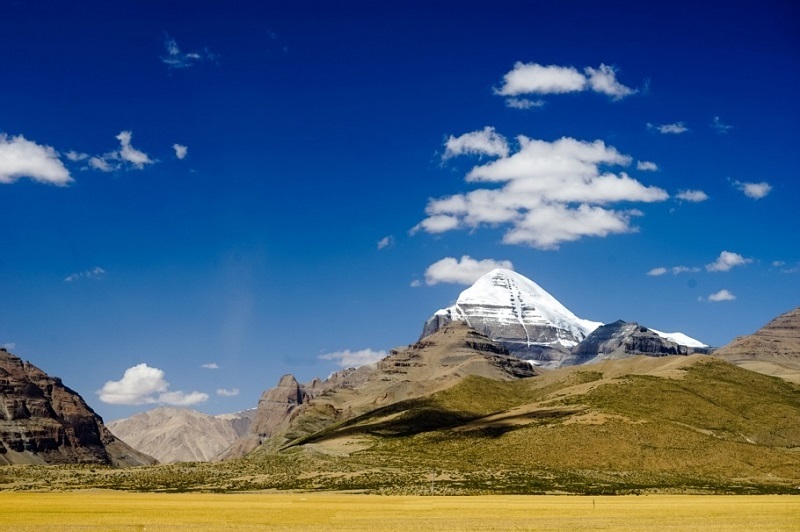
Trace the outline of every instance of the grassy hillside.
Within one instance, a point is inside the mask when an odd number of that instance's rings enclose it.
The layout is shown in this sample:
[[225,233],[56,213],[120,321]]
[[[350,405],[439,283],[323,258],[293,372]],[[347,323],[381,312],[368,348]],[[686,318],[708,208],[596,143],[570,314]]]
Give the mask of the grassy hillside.
[[[540,377],[504,382],[471,375],[443,392],[386,406],[299,439],[280,450],[264,448],[244,459],[214,464],[187,464],[118,471],[69,468],[48,483],[57,488],[79,483],[111,488],[184,490],[315,489],[365,490],[380,493],[624,493],[654,491],[741,493],[797,493],[800,485],[800,386],[752,372],[706,356],[623,360],[554,371]],[[0,485],[38,486],[53,469],[19,468],[0,470]]]

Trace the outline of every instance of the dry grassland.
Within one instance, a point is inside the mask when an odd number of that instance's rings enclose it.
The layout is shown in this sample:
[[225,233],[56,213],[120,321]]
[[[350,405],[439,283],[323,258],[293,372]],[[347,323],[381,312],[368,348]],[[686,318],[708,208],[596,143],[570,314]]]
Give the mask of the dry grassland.
[[44,493],[0,492],[0,530],[12,532],[51,530],[80,531],[106,531],[319,530],[399,530],[482,530],[624,530],[717,531],[758,530],[795,531],[800,529],[800,496],[712,496],[666,495],[605,497],[558,496],[395,497],[351,494],[294,493],[184,494],[137,493],[91,490],[72,492]]

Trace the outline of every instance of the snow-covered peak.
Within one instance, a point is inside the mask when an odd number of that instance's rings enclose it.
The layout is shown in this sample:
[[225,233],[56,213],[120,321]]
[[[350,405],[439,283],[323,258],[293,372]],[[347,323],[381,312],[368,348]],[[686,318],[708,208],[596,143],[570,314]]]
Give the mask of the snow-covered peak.
[[680,332],[666,333],[653,329],[649,329],[663,338],[684,346],[695,348],[707,348],[710,346]]
[[463,291],[456,302],[456,306],[467,305],[478,307],[502,307],[508,309],[518,317],[532,312],[554,325],[567,329],[576,329],[585,337],[603,323],[579,318],[539,285],[526,277],[511,270],[498,268],[491,271],[480,278],[469,288]]

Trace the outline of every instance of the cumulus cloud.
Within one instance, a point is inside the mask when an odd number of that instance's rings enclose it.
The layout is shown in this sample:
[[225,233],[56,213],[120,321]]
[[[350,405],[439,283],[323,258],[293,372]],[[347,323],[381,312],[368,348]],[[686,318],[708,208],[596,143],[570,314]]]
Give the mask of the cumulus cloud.
[[429,200],[426,210],[427,217],[411,230],[412,234],[420,230],[435,234],[461,228],[474,229],[483,226],[509,226],[502,241],[509,244],[521,244],[542,249],[557,249],[560,243],[577,240],[585,236],[604,236],[635,231],[630,218],[643,214],[636,209],[616,210],[608,206],[620,202],[656,202],[665,200],[670,196],[658,187],[646,186],[622,172],[613,173],[603,167],[629,165],[632,159],[601,141],[588,142],[566,137],[551,142],[519,136],[516,141],[520,148],[514,153],[474,167],[466,176],[467,183],[486,183],[485,187],[466,193]]
[[744,193],[749,198],[758,200],[768,195],[772,189],[772,186],[766,182],[758,182],[760,183],[733,181],[733,183],[736,188]]
[[647,275],[652,276],[660,276],[669,273],[676,275],[683,273],[696,273],[700,271],[700,268],[696,267],[679,266],[675,266],[670,268],[664,267],[660,267],[654,268],[647,272]]
[[714,116],[711,126],[716,131],[721,134],[725,134],[729,132],[733,127],[733,126],[723,123],[719,117],[720,116]]
[[485,274],[497,268],[513,270],[513,264],[509,261],[505,260],[497,261],[492,259],[476,260],[465,254],[459,259],[448,257],[442,259],[432,264],[426,269],[425,276],[426,284],[430,286],[440,283],[452,283],[457,284],[470,285]]
[[652,276],[660,276],[666,274],[669,270],[665,267],[656,267],[647,272],[647,275]]
[[173,148],[175,152],[176,157],[180,160],[184,159],[186,156],[188,152],[188,147],[180,144],[175,143],[174,145],[173,143]]
[[619,83],[616,79],[616,73],[615,68],[602,64],[596,69],[589,67],[585,68],[588,84],[593,91],[607,95],[613,99],[618,100],[635,93],[636,91]]
[[647,123],[647,129],[655,130],[662,134],[681,134],[687,132],[688,128],[684,124],[683,122],[675,122],[677,123],[657,125],[651,123]]
[[16,348],[16,343],[12,342],[7,342],[0,345],[2,348],[10,351]]
[[701,202],[705,201],[709,198],[707,194],[700,190],[680,190],[676,196],[677,199],[679,200],[691,202]]
[[226,397],[234,397],[239,395],[240,391],[238,388],[226,389],[222,388],[218,388],[215,393],[219,396]]
[[507,141],[503,136],[497,133],[493,127],[486,126],[483,130],[467,133],[458,137],[450,136],[445,143],[445,151],[443,155],[443,159],[447,159],[461,155],[484,155],[492,157],[504,157],[508,156],[509,148]]
[[[609,96],[613,99],[618,100],[635,93],[637,91],[619,83],[616,78],[616,70],[612,67],[602,63],[597,69],[590,67],[584,68],[582,72],[571,66],[543,65],[535,63],[528,63],[516,62],[512,70],[504,74],[502,87],[495,89],[495,93],[502,96],[514,97],[525,94],[561,94],[589,90]],[[521,101],[507,99],[506,104],[510,107],[515,107],[514,103]],[[530,108],[525,106],[517,108]]]
[[73,181],[67,169],[59,158],[59,154],[54,148],[25,139],[23,135],[9,136],[4,133],[0,133],[0,184],[9,184],[26,177],[38,182],[64,186]]
[[736,299],[735,295],[726,289],[723,289],[719,291],[708,296],[707,300],[711,302],[715,302],[732,301]]
[[73,282],[84,279],[104,279],[107,273],[103,268],[99,267],[95,267],[88,270],[71,274],[65,278],[65,282]]
[[382,250],[380,249],[385,249],[394,246],[395,242],[395,237],[392,235],[388,235],[380,240],[377,244],[377,249]]
[[101,401],[110,404],[124,405],[165,404],[180,406],[187,406],[197,404],[208,400],[208,394],[195,391],[188,393],[180,391],[169,391],[169,384],[164,378],[164,372],[160,369],[152,367],[142,363],[125,370],[122,378],[118,381],[107,381],[97,393]]
[[202,61],[214,61],[218,56],[205,49],[201,52],[196,51],[184,53],[180,49],[175,39],[165,33],[164,43],[166,55],[161,57],[162,62],[170,68],[179,69],[183,69],[188,68]]
[[202,368],[207,369],[219,369],[220,367],[217,363],[213,362],[209,363],[206,363],[201,365]]
[[717,259],[713,262],[705,266],[706,270],[710,272],[725,272],[731,270],[733,267],[740,266],[753,262],[753,260],[745,257],[737,253],[726,251],[722,251]]
[[657,171],[658,167],[655,163],[647,161],[637,161],[637,170],[642,171]]
[[387,351],[376,351],[368,348],[356,351],[346,350],[320,355],[319,359],[326,360],[335,361],[340,367],[344,368],[357,367],[377,362],[387,356]]
[[141,170],[146,165],[156,163],[147,154],[133,147],[131,143],[132,135],[132,131],[122,131],[115,137],[120,143],[120,149],[109,152],[99,156],[93,156],[89,158],[88,165],[93,169],[104,172],[109,172],[122,169],[124,167],[132,167]]

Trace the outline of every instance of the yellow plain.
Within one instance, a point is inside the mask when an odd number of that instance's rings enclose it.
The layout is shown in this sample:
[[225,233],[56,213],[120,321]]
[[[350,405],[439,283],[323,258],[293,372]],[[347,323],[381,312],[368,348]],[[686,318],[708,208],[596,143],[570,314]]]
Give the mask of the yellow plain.
[[80,531],[150,531],[273,530],[350,531],[367,530],[396,531],[451,530],[575,530],[668,530],[673,531],[800,530],[800,496],[723,496],[659,495],[602,497],[580,496],[475,496],[453,497],[384,496],[332,493],[161,494],[89,490],[72,492],[0,492],[0,530],[12,532],[51,530]]

